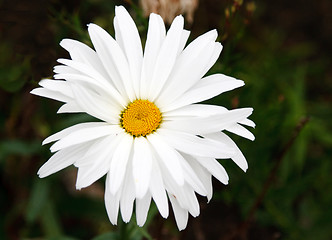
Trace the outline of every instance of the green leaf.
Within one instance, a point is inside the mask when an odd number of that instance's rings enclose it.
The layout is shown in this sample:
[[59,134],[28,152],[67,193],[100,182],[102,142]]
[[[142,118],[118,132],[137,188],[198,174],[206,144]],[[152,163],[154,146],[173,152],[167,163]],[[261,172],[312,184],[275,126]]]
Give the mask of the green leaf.
[[31,193],[27,207],[26,215],[26,219],[28,223],[33,223],[40,214],[45,206],[45,204],[48,199],[48,193],[49,187],[47,179],[43,180],[37,179],[34,184]]
[[0,59],[0,87],[6,91],[11,92],[17,92],[23,87],[27,80],[27,74],[30,64],[28,58],[24,58],[22,57],[16,56],[13,50],[12,46],[6,43],[2,43],[0,46],[0,51],[2,56]]
[[117,232],[108,232],[103,234],[102,234],[93,238],[92,240],[120,240],[119,236]]
[[79,240],[76,238],[65,236],[60,236],[58,237],[52,237],[48,239],[50,240]]
[[62,231],[59,219],[57,213],[56,215],[55,207],[52,201],[50,200],[49,199],[46,203],[44,208],[43,209],[43,214],[39,215],[41,216],[41,220],[42,226],[46,236],[49,238],[50,237],[59,237],[62,235]]
[[37,152],[41,150],[41,143],[38,141],[27,142],[22,140],[8,140],[4,141],[0,141],[0,162],[5,159],[10,155],[14,155],[27,156]]

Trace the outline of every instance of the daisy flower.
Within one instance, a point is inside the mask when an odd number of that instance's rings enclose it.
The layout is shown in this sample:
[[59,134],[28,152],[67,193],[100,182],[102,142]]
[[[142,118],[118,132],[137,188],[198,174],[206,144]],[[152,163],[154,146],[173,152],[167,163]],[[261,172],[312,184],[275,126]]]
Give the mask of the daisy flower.
[[100,27],[94,24],[88,24],[88,30],[94,49],[76,40],[65,39],[59,44],[70,53],[70,59],[58,59],[59,65],[54,67],[54,80],[46,79],[40,81],[40,87],[30,91],[33,94],[63,102],[57,113],[71,113],[84,112],[101,121],[81,123],[67,128],[45,139],[42,144],[55,143],[49,148],[54,154],[38,171],[39,177],[43,178],[73,164],[78,170],[76,189],[87,187],[106,174],[105,205],[110,221],[117,225],[119,210],[124,222],[130,221],[135,203],[136,219],[138,226],[144,226],[152,198],[162,217],[167,218],[169,214],[169,203],[172,207],[177,225],[180,230],[186,227],[189,213],[195,217],[199,215],[200,211],[196,193],[210,200],[212,196],[212,175],[226,185],[229,179],[225,170],[216,159],[231,159],[245,172],[248,166],[245,158],[235,143],[225,134],[224,130],[252,140],[255,136],[242,125],[254,127],[254,123],[247,117],[252,114],[253,108],[245,108],[229,110],[224,107],[197,103],[214,97],[224,92],[243,86],[244,82],[222,74],[204,76],[217,60],[222,50],[222,45],[216,41],[217,35],[216,30],[209,31],[197,38],[185,47],[190,32],[184,29],[184,20],[182,16],[176,16],[167,33],[162,18],[154,13],[150,15],[147,37],[144,52],[136,25],[124,7],[120,6],[115,9],[114,27],[115,31],[115,39]]

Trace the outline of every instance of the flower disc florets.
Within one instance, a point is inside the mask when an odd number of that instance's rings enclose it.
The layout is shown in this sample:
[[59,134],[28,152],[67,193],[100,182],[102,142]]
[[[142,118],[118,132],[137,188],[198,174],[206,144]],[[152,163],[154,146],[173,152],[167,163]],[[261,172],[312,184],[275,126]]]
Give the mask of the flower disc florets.
[[145,136],[155,131],[160,125],[162,118],[160,111],[157,106],[153,103],[147,100],[136,100],[131,102],[127,107],[121,114],[120,124],[126,131],[135,137]]

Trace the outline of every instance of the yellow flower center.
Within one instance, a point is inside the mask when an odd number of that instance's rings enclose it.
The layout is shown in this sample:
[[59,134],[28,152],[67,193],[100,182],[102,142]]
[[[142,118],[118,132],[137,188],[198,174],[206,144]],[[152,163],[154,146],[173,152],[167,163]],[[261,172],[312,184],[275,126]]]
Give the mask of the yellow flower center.
[[145,136],[155,131],[160,125],[162,118],[160,111],[157,106],[153,103],[147,100],[139,100],[132,101],[127,107],[121,114],[120,124],[126,131],[135,137]]

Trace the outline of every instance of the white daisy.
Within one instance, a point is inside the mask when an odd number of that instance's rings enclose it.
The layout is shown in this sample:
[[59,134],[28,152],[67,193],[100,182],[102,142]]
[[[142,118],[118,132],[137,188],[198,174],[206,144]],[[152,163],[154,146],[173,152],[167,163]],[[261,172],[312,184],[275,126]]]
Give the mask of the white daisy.
[[200,211],[196,193],[211,199],[212,195],[211,175],[224,184],[228,184],[228,176],[225,170],[216,159],[231,159],[245,172],[248,166],[245,158],[237,146],[223,131],[228,131],[252,140],[255,136],[241,125],[254,127],[254,123],[246,117],[252,114],[253,108],[229,110],[223,107],[197,103],[211,98],[222,93],[244,85],[243,81],[219,74],[203,77],[218,58],[223,46],[216,41],[217,35],[216,30],[209,31],[197,38],[185,47],[190,32],[184,29],[184,20],[182,16],[176,17],[166,34],[164,22],[159,15],[151,13],[144,53],[138,31],[133,20],[123,6],[115,8],[114,26],[115,30],[115,39],[104,30],[95,24],[88,24],[88,31],[95,50],[80,42],[69,39],[62,40],[60,45],[69,52],[71,59],[58,59],[59,65],[54,68],[54,80],[46,79],[40,81],[40,88],[35,89],[30,93],[64,102],[57,113],[69,113],[84,112],[102,121],[77,124],[65,129],[45,139],[43,144],[55,142],[49,149],[56,153],[38,170],[38,175],[43,178],[73,164],[78,168],[76,188],[80,189],[90,185],[106,174],[105,206],[110,220],[113,224],[117,224],[119,208],[124,222],[128,222],[132,217],[134,201],[137,223],[140,227],[145,223],[151,199],[153,199],[162,217],[167,218],[169,214],[169,199],[172,206],[178,228],[182,230],[186,227],[189,213],[195,217],[199,215]]

